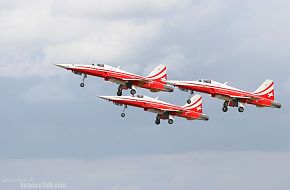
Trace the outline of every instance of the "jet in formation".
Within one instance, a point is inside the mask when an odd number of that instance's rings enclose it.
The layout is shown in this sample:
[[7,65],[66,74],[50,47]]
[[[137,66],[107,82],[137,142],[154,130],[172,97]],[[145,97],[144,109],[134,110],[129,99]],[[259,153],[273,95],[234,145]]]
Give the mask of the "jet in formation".
[[[253,92],[249,92],[238,89],[227,85],[227,83],[220,83],[212,80],[204,79],[193,81],[167,81],[167,83],[177,87],[184,91],[189,91],[191,95],[194,94],[194,91],[210,94],[213,97],[224,100],[222,110],[227,113],[228,109],[228,106],[233,107],[238,107],[238,112],[244,112],[244,104],[250,104],[255,105],[258,107],[266,107],[281,108],[281,104],[274,100],[274,84],[273,80],[267,79],[257,90]],[[187,99],[187,103],[190,103],[191,99]]]
[[[173,124],[175,116],[185,118],[188,120],[207,120],[210,118],[202,112],[202,97],[194,92],[200,92],[208,94],[215,98],[221,99],[224,101],[222,109],[224,112],[228,112],[228,107],[237,107],[239,112],[243,112],[244,110],[245,104],[251,104],[260,107],[264,107],[281,108],[281,104],[275,101],[274,88],[274,81],[267,79],[255,92],[249,92],[232,87],[224,83],[217,82],[213,80],[203,79],[192,81],[167,80],[167,69],[165,65],[160,65],[153,70],[148,76],[144,77],[122,70],[118,67],[113,67],[108,65],[102,64],[83,65],[79,64],[54,64],[57,66],[71,71],[75,74],[83,76],[80,86],[85,87],[84,81],[88,75],[104,78],[105,81],[109,81],[119,85],[117,93],[117,96],[98,96],[101,98],[112,102],[117,105],[124,106],[124,110],[120,116],[125,117],[125,110],[128,105],[131,106],[142,108],[146,111],[157,113],[155,123],[159,125],[161,120],[168,120],[168,124]],[[142,88],[150,90],[152,92],[158,92],[162,91],[167,92],[174,92],[174,87],[178,87],[180,90],[190,92],[190,95],[186,105],[183,106],[179,106],[162,101],[157,98],[152,98],[142,95],[137,95],[135,96],[137,88]],[[130,89],[131,96],[122,96],[122,91]]]
[[202,99],[201,95],[195,94],[191,99],[191,103],[183,106],[179,106],[175,105],[162,101],[157,98],[153,98],[142,95],[132,96],[98,96],[101,98],[106,100],[111,101],[115,104],[120,106],[124,106],[123,112],[120,116],[125,117],[125,110],[128,105],[136,107],[142,108],[146,111],[152,112],[157,114],[155,122],[157,125],[160,124],[160,120],[168,120],[168,124],[173,124],[174,120],[174,116],[186,118],[188,120],[208,120],[209,118],[208,116],[202,113]]
[[105,81],[109,81],[114,83],[119,84],[117,95],[122,97],[122,90],[132,89],[130,91],[131,95],[136,95],[136,87],[148,89],[152,92],[158,92],[162,91],[169,92],[173,92],[174,88],[166,83],[167,77],[167,69],[165,65],[160,65],[153,70],[148,76],[144,77],[121,70],[119,67],[113,67],[108,65],[102,64],[83,65],[77,64],[54,64],[60,67],[71,71],[75,74],[84,76],[80,84],[81,88],[85,86],[84,81],[87,77],[89,75],[104,78]]

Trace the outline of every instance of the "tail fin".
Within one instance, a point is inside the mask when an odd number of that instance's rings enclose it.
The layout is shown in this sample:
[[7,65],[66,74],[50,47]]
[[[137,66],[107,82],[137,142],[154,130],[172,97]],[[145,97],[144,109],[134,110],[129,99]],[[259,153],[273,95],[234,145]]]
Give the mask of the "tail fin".
[[274,100],[274,84],[273,80],[271,80],[267,79],[254,93],[254,94],[262,97],[267,99]]
[[167,80],[167,70],[166,66],[161,64],[162,65],[160,65],[153,70],[146,78],[150,79],[151,80],[158,80],[163,81]]
[[194,95],[191,99],[191,103],[189,104],[185,104],[183,107],[184,109],[192,111],[199,113],[202,113],[202,99],[201,95],[195,94],[197,95]]

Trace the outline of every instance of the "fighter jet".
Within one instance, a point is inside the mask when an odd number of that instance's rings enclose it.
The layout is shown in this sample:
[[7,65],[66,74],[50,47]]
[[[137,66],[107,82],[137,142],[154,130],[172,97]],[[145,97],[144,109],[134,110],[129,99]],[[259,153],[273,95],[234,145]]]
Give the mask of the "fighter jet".
[[142,95],[138,95],[133,97],[131,96],[98,96],[101,98],[106,100],[111,101],[115,104],[120,106],[124,106],[123,112],[120,116],[125,117],[125,110],[127,107],[127,105],[142,108],[146,111],[152,112],[157,114],[155,124],[159,125],[161,120],[168,120],[168,124],[173,124],[174,120],[174,116],[182,117],[188,120],[209,120],[208,116],[202,113],[202,97],[197,94],[191,98],[191,104],[187,104],[183,106],[178,106],[159,100],[156,98],[152,98]]
[[166,84],[165,80],[167,79],[166,69],[166,65],[160,65],[153,70],[148,76],[144,77],[124,71],[119,68],[112,67],[108,65],[102,64],[83,65],[69,64],[54,64],[60,67],[71,71],[75,74],[84,76],[80,84],[81,88],[85,86],[84,81],[87,77],[87,75],[90,75],[98,77],[104,78],[104,80],[119,84],[117,95],[122,97],[122,90],[132,89],[129,92],[134,96],[136,93],[136,87],[148,89],[152,92],[157,92],[162,91],[169,92],[173,92],[174,88]]
[[[177,87],[184,91],[190,91],[190,98],[194,94],[194,90],[195,91],[201,92],[209,94],[213,97],[224,100],[224,103],[222,109],[224,112],[228,112],[228,106],[234,107],[238,107],[238,112],[244,112],[244,104],[250,104],[255,105],[258,107],[264,107],[281,108],[281,104],[274,100],[274,84],[273,80],[267,79],[256,91],[252,92],[243,91],[233,87],[227,85],[227,83],[221,83],[211,80],[207,80],[201,79],[196,81],[167,81],[167,83]],[[188,98],[187,103],[189,103],[192,101]]]

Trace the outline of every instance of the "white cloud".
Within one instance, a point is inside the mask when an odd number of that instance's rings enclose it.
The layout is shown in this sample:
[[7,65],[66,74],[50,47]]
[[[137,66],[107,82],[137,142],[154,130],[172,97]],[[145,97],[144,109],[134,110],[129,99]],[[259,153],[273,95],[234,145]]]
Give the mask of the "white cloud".
[[91,22],[94,26],[89,28],[87,34],[77,39],[70,41],[66,43],[55,44],[47,46],[44,51],[47,59],[51,59],[51,58],[55,61],[66,62],[64,61],[75,62],[92,61],[105,62],[103,61],[112,62],[121,59],[128,56],[136,54],[150,43],[153,38],[158,34],[160,23],[157,21],[153,21],[146,23],[137,23],[130,21],[102,21],[98,22]]
[[[177,190],[194,189],[207,189],[242,190],[246,189],[251,190],[262,189],[267,190],[278,189],[285,190],[290,188],[289,180],[290,174],[290,152],[240,152],[197,152],[185,154],[167,155],[158,155],[130,156],[107,159],[91,160],[0,160],[1,169],[0,174],[0,179],[27,178],[33,178],[35,182],[58,182],[65,183],[69,189],[109,189],[113,190],[124,189],[132,190],[159,189]],[[13,189],[18,184],[10,184],[10,188],[5,188],[6,190]],[[5,185],[5,183],[0,183],[0,187]]]
[[[280,58],[287,59],[289,35],[290,28],[287,24],[289,1],[285,0],[277,2],[250,2],[246,1],[234,2],[228,0],[218,1],[206,0],[200,1],[178,0],[116,0],[90,0],[85,3],[80,0],[50,0],[46,1],[29,0],[25,1],[5,1],[0,10],[0,76],[33,76],[38,75],[42,76],[53,75],[54,71],[48,63],[55,62],[75,62],[86,63],[94,61],[117,65],[133,58],[139,57],[143,60],[143,50],[153,49],[158,46],[157,51],[163,52],[172,47],[180,47],[178,51],[169,55],[162,54],[154,60],[165,61],[176,59],[185,61],[185,65],[196,63],[209,65],[223,63],[236,56],[239,60],[254,53],[267,53]],[[229,64],[240,64],[240,61],[233,62]],[[265,62],[259,60],[256,64]],[[257,55],[263,60],[261,55]]]
[[186,65],[186,58],[184,54],[183,53],[183,48],[179,46],[175,45],[173,45],[163,49],[160,53],[160,55],[161,59],[156,61],[156,63],[148,64],[147,65],[147,66],[143,73],[145,75],[151,72],[158,64],[162,64],[166,65],[168,70],[167,73],[169,72],[173,73],[177,75],[182,75],[182,72],[180,72],[188,69]]
[[68,14],[76,16],[107,16],[112,17],[121,16],[135,16],[147,14],[148,16],[157,14],[158,15],[162,14],[167,13],[174,10],[183,8],[191,3],[189,0],[157,0],[159,1],[153,0],[100,0],[96,1],[92,0],[87,0],[85,4],[79,0],[60,0],[55,2],[53,10],[60,14]]
[[[55,13],[54,9],[58,2],[52,1],[32,1],[19,2],[9,8],[1,10],[0,15],[0,39],[1,43],[0,54],[0,76],[26,76],[33,75],[45,76],[53,74],[52,70],[49,63],[54,62],[90,62],[94,61],[111,62],[117,61],[137,54],[149,45],[159,34],[161,24],[158,19],[140,20],[140,21],[128,18],[120,19],[113,19],[93,17],[81,17],[77,15],[68,15]],[[70,4],[79,6],[78,10],[85,12],[87,8],[91,8],[91,6],[82,8],[81,4],[85,4],[81,1],[75,1]],[[111,6],[116,6],[112,2]],[[133,6],[137,5],[132,2]],[[105,4],[110,5],[104,1]]]

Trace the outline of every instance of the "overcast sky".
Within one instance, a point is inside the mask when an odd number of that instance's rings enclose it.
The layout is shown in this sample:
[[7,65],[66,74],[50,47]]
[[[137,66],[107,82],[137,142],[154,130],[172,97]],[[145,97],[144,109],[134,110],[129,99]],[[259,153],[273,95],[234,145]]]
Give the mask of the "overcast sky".
[[[6,189],[19,189],[19,183],[7,183],[4,179],[27,178],[32,177],[35,182],[62,182],[67,184],[68,189],[107,189],[111,190],[176,189],[289,189],[290,169],[290,112],[289,108],[290,82],[290,2],[286,0],[270,1],[188,0],[32,0],[0,0],[0,81],[1,86],[0,137],[0,185]],[[239,113],[236,108],[230,108],[226,114],[221,111],[223,101],[203,95],[204,113],[210,116],[210,121],[188,121],[176,117],[174,125],[170,127],[165,120],[158,127],[154,125],[155,115],[136,108],[128,107],[125,119],[119,116],[123,109],[98,98],[95,95],[116,95],[117,85],[106,82],[98,78],[88,77],[85,88],[79,88],[81,77],[56,67],[51,63],[77,63],[90,64],[94,62],[105,63],[141,75],[147,75],[157,64],[166,64],[168,68],[168,79],[195,80],[201,78],[207,78],[222,82],[244,90],[253,91],[267,78],[275,80],[275,99],[282,103],[282,109],[261,109],[247,105],[244,113]],[[138,89],[138,93],[154,97],[182,106],[186,101],[188,94],[177,90],[172,93],[151,93],[146,90]]]

